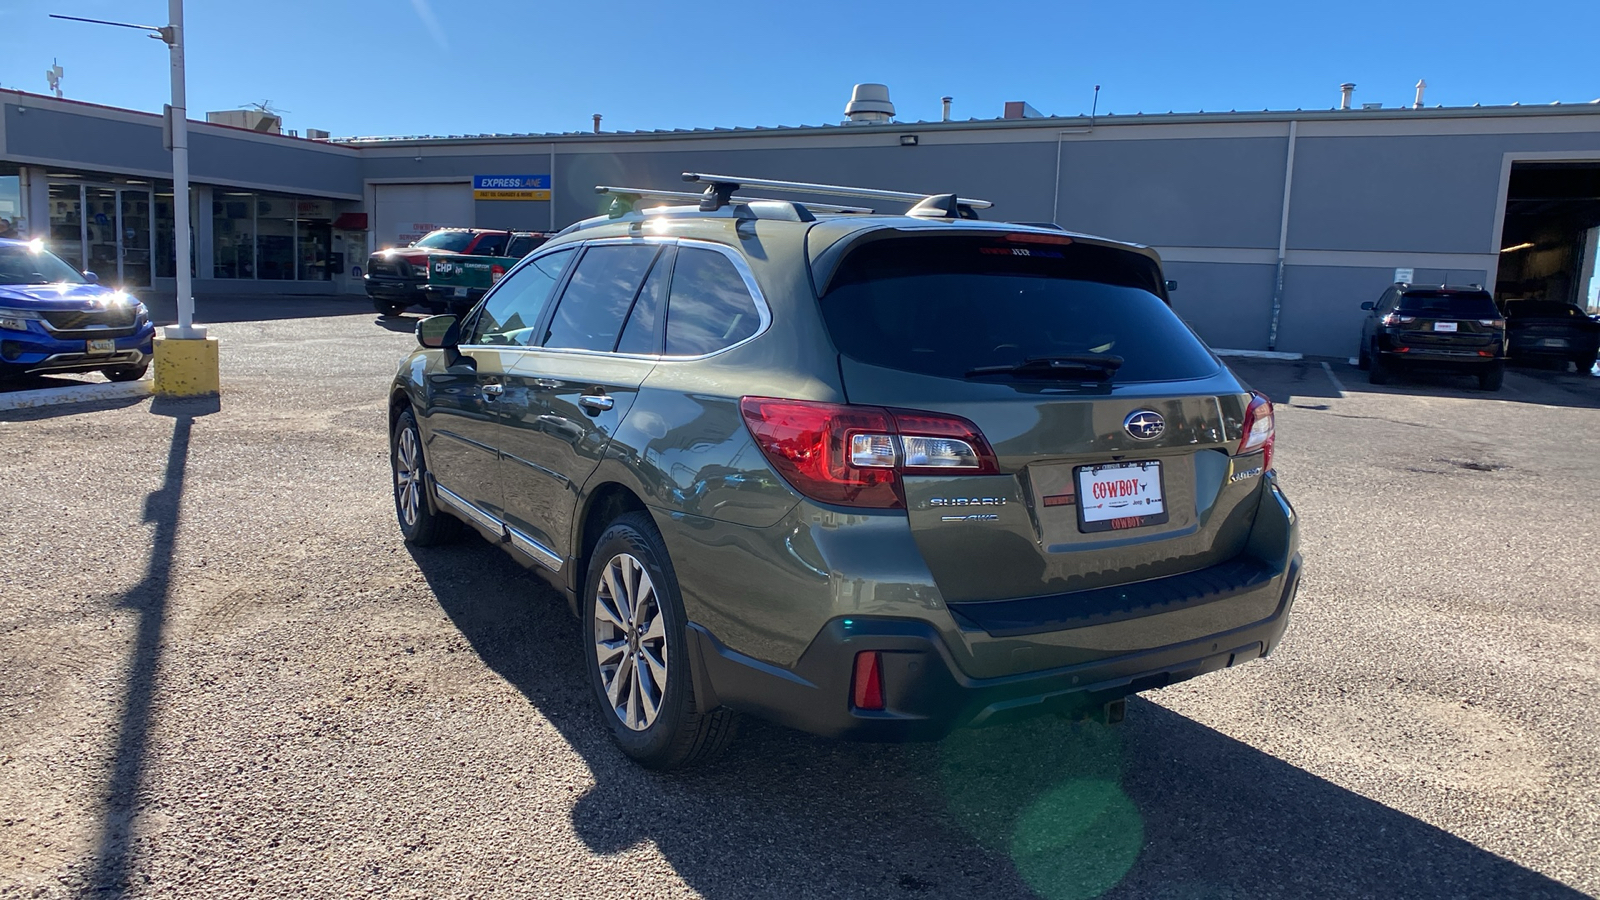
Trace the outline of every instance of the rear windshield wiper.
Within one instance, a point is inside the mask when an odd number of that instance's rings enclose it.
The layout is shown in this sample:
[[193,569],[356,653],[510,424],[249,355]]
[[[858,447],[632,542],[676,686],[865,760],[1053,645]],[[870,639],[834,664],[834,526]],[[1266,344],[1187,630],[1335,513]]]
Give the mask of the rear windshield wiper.
[[1022,377],[1069,378],[1091,377],[1100,380],[1109,380],[1124,363],[1123,357],[1111,354],[1073,354],[1059,356],[1031,357],[1018,364],[975,367],[967,371],[964,376],[969,378],[993,375],[1009,375]]

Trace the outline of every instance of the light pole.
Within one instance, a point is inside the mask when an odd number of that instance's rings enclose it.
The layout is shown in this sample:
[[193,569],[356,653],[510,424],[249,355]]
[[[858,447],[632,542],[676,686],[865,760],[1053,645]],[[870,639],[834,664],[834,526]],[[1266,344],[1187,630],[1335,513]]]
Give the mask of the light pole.
[[191,222],[186,108],[186,87],[183,30],[183,0],[169,0],[169,25],[162,27],[52,14],[52,18],[140,29],[168,44],[170,50],[171,102],[167,117],[173,158],[174,206],[174,270],[176,277],[178,325],[165,327],[164,336],[170,339],[202,339],[206,338],[205,327],[193,324],[194,305],[189,255]]

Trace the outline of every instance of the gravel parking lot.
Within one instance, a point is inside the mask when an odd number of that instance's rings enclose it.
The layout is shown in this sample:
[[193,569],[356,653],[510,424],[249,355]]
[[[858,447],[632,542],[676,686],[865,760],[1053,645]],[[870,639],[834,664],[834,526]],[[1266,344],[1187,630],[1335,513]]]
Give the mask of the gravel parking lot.
[[1237,367],[1279,403],[1277,468],[1302,517],[1306,578],[1287,639],[1274,657],[1129,700],[1126,722],[1114,727],[1049,720],[963,733],[937,745],[840,744],[750,722],[727,755],[708,768],[669,777],[640,771],[614,749],[585,692],[577,626],[558,597],[502,553],[475,539],[442,550],[410,551],[400,541],[389,495],[383,388],[412,336],[367,314],[219,325],[225,390],[219,402],[148,401],[0,414],[6,571],[0,613],[0,897],[144,896],[1047,897],[1571,897],[1600,893],[1600,596],[1594,565],[1600,534],[1600,377],[1519,370],[1492,396],[1447,376],[1371,389],[1349,365],[1244,361]]

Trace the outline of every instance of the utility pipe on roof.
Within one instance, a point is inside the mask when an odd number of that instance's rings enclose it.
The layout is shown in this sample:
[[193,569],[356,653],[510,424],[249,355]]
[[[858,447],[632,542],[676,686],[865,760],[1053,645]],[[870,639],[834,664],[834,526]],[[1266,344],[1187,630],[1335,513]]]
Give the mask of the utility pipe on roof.
[[1283,296],[1287,239],[1289,223],[1293,175],[1297,135],[1297,121],[1291,120],[1289,124],[1285,175],[1280,224],[1280,233],[1277,252],[1276,275],[1268,340],[1268,350],[1276,350]]

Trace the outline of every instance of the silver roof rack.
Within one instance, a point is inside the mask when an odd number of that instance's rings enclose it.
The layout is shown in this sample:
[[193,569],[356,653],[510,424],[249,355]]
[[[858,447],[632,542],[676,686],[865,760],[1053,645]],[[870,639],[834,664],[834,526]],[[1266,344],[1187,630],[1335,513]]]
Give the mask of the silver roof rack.
[[[693,203],[704,203],[707,195],[683,191],[666,191],[643,188],[597,185],[595,189],[597,194],[610,194],[614,196],[610,218],[616,218],[634,210],[640,201],[651,200],[683,201]],[[816,212],[838,214],[872,214],[873,208],[813,203],[803,203],[806,209]],[[761,202],[795,203],[792,201],[740,196],[728,196],[728,202],[742,204]]]
[[686,182],[707,184],[707,190],[701,202],[702,211],[711,211],[730,201],[733,191],[743,188],[752,188],[821,195],[904,202],[913,204],[912,210],[933,210],[947,208],[952,212],[965,208],[965,212],[993,207],[992,201],[967,198],[956,198],[954,194],[940,195],[929,195],[907,192],[713,174],[685,172],[682,177]]

